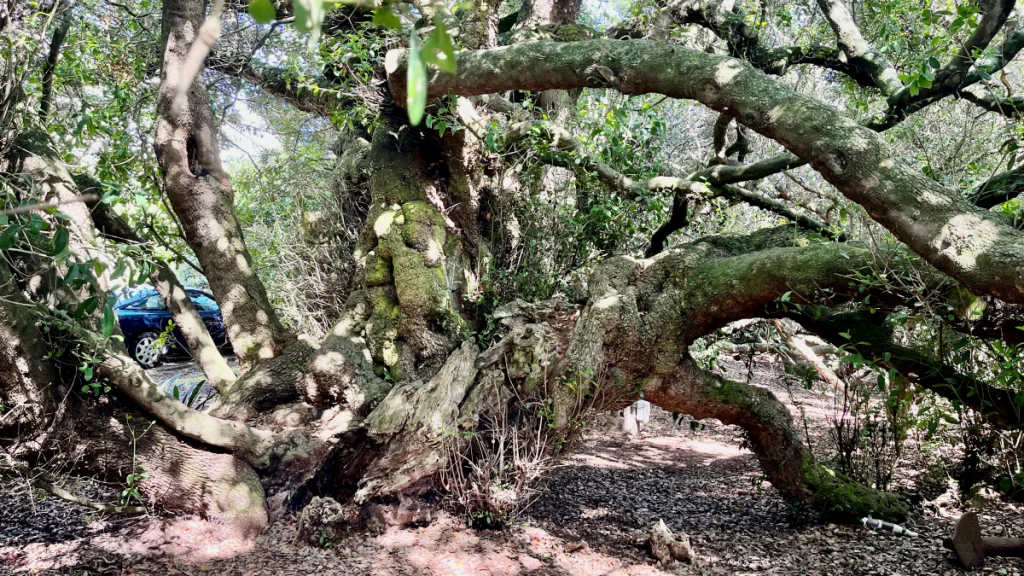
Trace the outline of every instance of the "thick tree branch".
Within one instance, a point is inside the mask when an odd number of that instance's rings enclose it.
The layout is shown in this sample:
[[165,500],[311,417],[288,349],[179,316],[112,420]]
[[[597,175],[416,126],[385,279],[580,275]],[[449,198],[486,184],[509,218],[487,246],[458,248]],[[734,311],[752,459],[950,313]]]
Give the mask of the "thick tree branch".
[[750,446],[767,478],[787,500],[804,503],[828,516],[844,521],[857,521],[864,516],[877,516],[897,521],[908,513],[908,505],[900,496],[872,490],[816,463],[801,441],[788,409],[767,389],[728,380],[697,367],[691,359],[685,359],[673,374],[650,379],[644,388],[644,397],[665,410],[691,415],[696,419],[715,418],[726,424],[739,425],[747,432]]
[[351,106],[355,100],[352,96],[338,89],[331,81],[324,77],[320,77],[304,81],[294,78],[284,69],[265,65],[253,61],[248,54],[227,54],[214,52],[207,60],[207,68],[254,84],[268,93],[308,113],[329,118],[338,110]]
[[1003,27],[1015,4],[1015,0],[993,0],[987,3],[979,25],[969,39],[961,46],[961,50],[937,73],[932,87],[922,90],[919,94],[912,96],[908,86],[891,96],[890,106],[895,109],[905,108],[914,98],[918,100],[928,98],[939,92],[947,94],[952,93],[964,86],[969,79],[968,71],[975,63],[975,53],[984,51],[995,36]]
[[[884,315],[867,311],[843,313],[826,313],[813,316],[789,311],[789,315],[810,331],[835,344],[849,344],[853,351],[875,362],[883,368],[893,368],[902,377],[945,398],[971,408],[981,414],[987,420],[1001,427],[1024,428],[1024,411],[1015,401],[1015,394],[1009,390],[997,388],[977,379],[962,374],[952,368],[921,353],[894,343],[891,328],[886,326]],[[849,334],[848,338],[841,333]]]
[[695,173],[692,178],[700,181],[704,181],[714,186],[737,183],[762,179],[772,175],[806,165],[806,162],[790,153],[784,153],[750,164],[727,164],[710,166]]
[[689,225],[688,212],[689,202],[685,195],[677,193],[673,195],[673,204],[669,219],[657,229],[651,238],[650,244],[644,255],[648,258],[652,257],[662,252],[664,248],[665,242],[671,234]]
[[200,0],[165,0],[162,23],[163,51],[154,148],[164,177],[164,187],[174,212],[180,219],[187,241],[199,260],[220,306],[230,340],[243,371],[259,359],[269,359],[280,353],[293,338],[283,326],[267,295],[265,287],[257,275],[233,206],[233,192],[228,175],[223,168],[206,88],[200,77],[186,86],[181,84],[194,64],[192,48],[205,17],[204,3]]
[[747,60],[756,68],[773,75],[783,75],[794,65],[807,64],[832,69],[850,76],[863,85],[874,86],[874,81],[860,70],[844,60],[837,49],[817,45],[765,48],[760,41],[760,30],[756,25],[752,25],[748,14],[740,8],[727,8],[726,3],[716,0],[671,0],[664,2],[658,15],[650,21],[646,18],[632,19],[609,30],[608,37],[616,39],[627,38],[637,39],[650,37],[663,39],[667,37],[665,33],[671,25],[697,25],[707,29],[726,42],[730,55]]
[[[498,49],[460,53],[458,74],[435,73],[429,82],[429,94],[434,97],[449,93],[468,96],[518,89],[614,88],[626,94],[661,93],[672,97],[697,100],[712,108],[734,114],[741,123],[778,142],[809,163],[847,197],[863,206],[871,216],[935,267],[953,277],[977,294],[988,294],[1013,302],[1024,302],[1024,235],[1002,217],[982,210],[903,163],[879,135],[818,100],[799,94],[737,60],[658,42],[597,40],[565,43],[539,42]],[[405,50],[390,51],[386,61],[392,93],[405,93]]]
[[257,468],[266,468],[269,464],[270,432],[252,428],[241,422],[217,418],[188,407],[173,398],[157,386],[145,372],[128,354],[123,345],[111,339],[104,339],[93,331],[81,327],[72,320],[64,323],[76,337],[102,359],[97,368],[97,374],[109,382],[118,390],[163,424],[180,435],[210,446],[226,449]]
[[57,27],[53,33],[43,72],[42,93],[40,100],[40,119],[45,122],[48,116],[52,102],[53,82],[61,47],[71,25],[70,10],[64,10]]
[[[816,290],[822,287],[843,288],[851,271],[871,263],[869,251],[837,243],[815,243],[801,248],[793,246],[808,238],[790,229],[769,229],[745,236],[715,236],[675,248],[650,259],[616,257],[601,263],[588,282],[590,303],[583,311],[554,374],[559,377],[574,375],[581,369],[600,376],[596,384],[603,393],[641,389],[644,397],[664,408],[702,418],[711,417],[743,427],[768,479],[788,500],[802,502],[850,519],[867,513],[905,515],[907,506],[896,497],[871,491],[815,464],[800,439],[787,409],[768,390],[725,380],[694,365],[687,348],[695,339],[737,318],[746,318],[787,291]],[[556,422],[565,403],[555,399]]]
[[1024,163],[1020,163],[1009,170],[999,173],[977,187],[967,196],[970,201],[981,208],[989,209],[1019,196],[1024,190]]
[[840,51],[851,66],[864,72],[884,95],[894,94],[903,88],[897,72],[887,58],[871,46],[862,35],[852,16],[846,8],[843,0],[818,0],[819,7],[835,33]]
[[960,91],[956,94],[962,99],[971,102],[981,108],[999,114],[1011,119],[1018,120],[1024,117],[1024,97],[1019,96],[1013,97],[1002,97],[991,89],[975,86],[971,86]]
[[970,38],[962,44],[959,52],[937,75],[936,80],[953,85],[958,85],[963,80],[963,76],[974,63],[975,59],[975,54],[983,52],[1003,27],[1014,8],[1015,0],[991,0],[980,4],[984,11],[978,26]]

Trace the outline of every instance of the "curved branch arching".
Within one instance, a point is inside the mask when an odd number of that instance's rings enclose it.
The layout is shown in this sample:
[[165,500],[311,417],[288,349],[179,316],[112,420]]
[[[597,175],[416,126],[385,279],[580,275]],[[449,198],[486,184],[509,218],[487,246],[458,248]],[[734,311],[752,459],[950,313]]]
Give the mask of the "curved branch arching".
[[[431,97],[451,93],[467,96],[519,89],[614,88],[626,94],[660,93],[678,98],[695,99],[718,111],[730,111],[743,124],[782,144],[798,157],[807,161],[849,199],[863,206],[870,215],[925,260],[975,292],[1014,302],[1024,301],[1024,235],[1003,218],[979,208],[905,164],[879,135],[818,100],[799,94],[737,60],[652,41],[595,40],[569,43],[537,42],[499,49],[460,53],[457,74],[436,73],[428,86]],[[387,55],[391,93],[403,93],[406,87],[405,50],[394,50]]]

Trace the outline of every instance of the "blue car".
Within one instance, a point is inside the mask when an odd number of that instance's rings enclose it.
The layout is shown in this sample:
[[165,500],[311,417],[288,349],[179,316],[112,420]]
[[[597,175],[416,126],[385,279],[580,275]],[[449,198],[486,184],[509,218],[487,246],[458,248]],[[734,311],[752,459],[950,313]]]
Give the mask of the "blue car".
[[[124,336],[126,345],[131,356],[144,368],[152,368],[161,364],[166,357],[172,355],[189,355],[189,349],[177,326],[162,342],[160,340],[172,318],[171,314],[159,293],[152,289],[148,289],[116,302],[114,309],[119,326]],[[211,295],[197,289],[185,289],[217,346],[223,347],[229,344],[219,307]]]

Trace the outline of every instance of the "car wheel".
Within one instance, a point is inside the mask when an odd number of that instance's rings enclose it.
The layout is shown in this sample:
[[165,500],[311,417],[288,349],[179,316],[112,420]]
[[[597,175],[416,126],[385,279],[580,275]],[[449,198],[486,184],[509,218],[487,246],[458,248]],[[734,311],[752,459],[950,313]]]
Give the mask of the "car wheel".
[[165,347],[158,344],[159,334],[152,331],[141,333],[136,337],[130,349],[131,357],[141,366],[146,369],[154,368],[162,363],[165,351]]

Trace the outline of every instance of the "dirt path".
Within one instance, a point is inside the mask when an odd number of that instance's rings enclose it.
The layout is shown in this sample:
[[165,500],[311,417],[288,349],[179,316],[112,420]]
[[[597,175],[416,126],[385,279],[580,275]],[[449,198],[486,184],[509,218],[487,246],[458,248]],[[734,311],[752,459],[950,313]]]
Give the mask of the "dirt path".
[[[687,421],[676,425],[668,413],[655,409],[652,422],[638,439],[628,439],[609,426],[596,425],[578,453],[559,464],[538,500],[514,529],[501,533],[470,531],[459,519],[445,518],[424,528],[392,530],[377,536],[359,533],[339,542],[324,542],[322,548],[295,545],[293,520],[279,521],[252,543],[218,540],[215,528],[194,519],[147,519],[113,521],[85,513],[76,506],[48,499],[33,512],[22,494],[0,500],[0,573],[121,574],[205,574],[286,576],[315,574],[383,576],[456,576],[469,575],[606,576],[679,574],[915,576],[963,574],[940,544],[962,512],[948,494],[923,506],[907,525],[922,534],[917,538],[899,537],[858,527],[810,524],[802,512],[789,509],[762,477],[752,454],[741,448],[740,430],[709,421],[693,430]],[[666,572],[628,542],[630,533],[659,519],[690,536],[699,562]],[[749,375],[752,382],[772,387],[780,397],[803,404],[813,423],[821,421],[820,397],[783,387],[776,366],[761,364]],[[981,509],[983,527],[992,534],[1024,536],[1024,520],[1017,506],[992,501]],[[979,574],[1022,576],[1024,561],[993,558]],[[726,364],[734,378],[745,367]]]

